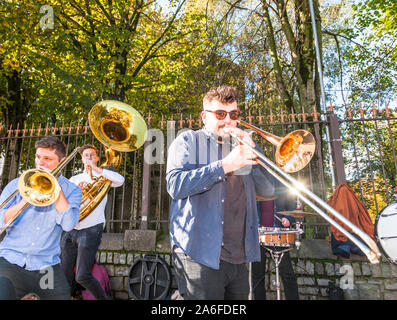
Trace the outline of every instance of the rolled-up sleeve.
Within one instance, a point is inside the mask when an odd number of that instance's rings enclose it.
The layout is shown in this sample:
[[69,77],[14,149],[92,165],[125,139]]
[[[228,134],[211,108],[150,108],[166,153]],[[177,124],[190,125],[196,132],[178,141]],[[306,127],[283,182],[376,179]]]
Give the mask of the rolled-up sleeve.
[[[17,190],[18,184],[18,178],[17,178],[8,183],[2,192],[0,196],[0,204],[4,204],[3,203],[15,190]],[[6,210],[17,203],[17,196],[15,196],[7,202],[0,210],[0,229],[2,229],[5,225],[5,214]]]
[[71,231],[77,224],[80,216],[79,211],[82,198],[82,193],[79,187],[78,187],[73,184],[73,188],[70,194],[66,197],[69,203],[66,211],[60,212],[57,216],[56,222],[61,226],[64,231]]

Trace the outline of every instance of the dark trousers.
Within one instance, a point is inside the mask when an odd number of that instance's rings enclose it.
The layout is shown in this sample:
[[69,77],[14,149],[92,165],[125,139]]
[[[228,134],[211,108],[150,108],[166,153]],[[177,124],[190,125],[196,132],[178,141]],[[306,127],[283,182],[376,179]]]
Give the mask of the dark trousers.
[[109,299],[102,287],[95,277],[91,273],[91,268],[95,261],[96,254],[102,238],[103,223],[81,230],[75,229],[69,232],[64,232],[61,237],[61,264],[68,281],[71,287],[74,280],[83,287],[91,292],[97,300],[104,300]]
[[17,265],[9,263],[6,259],[0,257],[0,300],[11,300],[20,299],[29,293],[35,293],[42,300],[70,300],[70,288],[62,269],[59,264],[45,268],[42,270],[29,271]]
[[187,300],[247,300],[249,293],[249,280],[247,264],[234,264],[221,260],[219,270],[210,268],[193,260],[188,256],[181,252],[173,252],[173,261],[175,269],[179,293]]
[[[294,272],[289,252],[285,252],[280,262],[279,267],[280,276],[284,289],[285,296],[286,300],[299,300],[298,286],[297,283],[296,276]],[[266,300],[265,276],[266,270],[266,256],[270,255],[266,249],[261,245],[261,261],[259,262],[252,263],[252,275],[251,277],[252,281],[254,300]]]

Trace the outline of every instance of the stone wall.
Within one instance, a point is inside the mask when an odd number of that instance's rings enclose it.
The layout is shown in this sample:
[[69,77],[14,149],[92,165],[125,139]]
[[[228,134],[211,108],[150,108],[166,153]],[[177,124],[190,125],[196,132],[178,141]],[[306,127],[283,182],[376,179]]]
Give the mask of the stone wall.
[[[297,278],[300,296],[301,299],[318,300],[328,299],[327,289],[329,280],[344,288],[345,299],[354,300],[375,300],[379,299],[390,300],[397,299],[397,266],[388,262],[383,258],[380,264],[372,264],[364,257],[353,255],[348,259],[341,258],[333,255],[329,243],[325,240],[314,240],[304,239],[299,250],[293,249],[291,253],[291,258]],[[170,254],[170,248],[168,238],[159,239],[155,230],[129,230],[122,234],[103,234],[102,242],[97,254],[97,260],[106,267],[109,275],[114,298],[123,300],[130,299],[129,290],[129,272],[131,265],[145,254],[154,253],[164,259],[171,268],[172,279],[170,292],[167,298],[177,289]],[[268,257],[267,262],[267,271],[265,277],[265,283],[267,290],[267,296],[269,300],[276,299],[276,291],[273,282],[275,278],[274,262]],[[282,285],[281,286],[282,298],[284,298]]]

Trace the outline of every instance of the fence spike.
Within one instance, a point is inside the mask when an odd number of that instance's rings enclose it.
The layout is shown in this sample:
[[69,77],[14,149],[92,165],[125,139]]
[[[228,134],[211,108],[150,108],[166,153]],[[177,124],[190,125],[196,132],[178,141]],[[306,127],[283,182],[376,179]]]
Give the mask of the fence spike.
[[374,118],[378,118],[377,117],[378,108],[376,106],[374,102],[373,102],[371,111],[372,111]]
[[180,115],[180,120],[178,120],[179,124],[179,127],[180,129],[183,128],[183,124],[185,123],[185,120],[183,120],[182,113]]
[[346,108],[345,114],[349,114],[348,115],[349,120],[351,120],[353,116],[353,111],[350,107],[350,105],[347,105],[347,110]]
[[192,119],[192,114],[190,114],[188,122],[189,124],[189,128],[192,128],[192,123],[196,122]]
[[162,118],[160,122],[160,126],[163,131],[164,128],[164,123],[165,125],[166,121],[164,121],[164,116],[162,113]]
[[269,115],[266,117],[270,120],[270,124],[273,124],[274,122],[274,117],[272,111],[272,109],[270,109]]

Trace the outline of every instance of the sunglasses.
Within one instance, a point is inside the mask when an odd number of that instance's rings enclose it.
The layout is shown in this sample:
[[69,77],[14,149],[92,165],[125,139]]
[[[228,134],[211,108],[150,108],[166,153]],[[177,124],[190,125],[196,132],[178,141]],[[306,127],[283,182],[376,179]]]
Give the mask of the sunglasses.
[[218,110],[214,111],[208,110],[204,110],[215,114],[217,120],[221,120],[225,119],[227,114],[229,114],[230,119],[233,120],[237,120],[239,117],[241,112],[239,111],[241,110],[233,110],[229,112],[228,112],[224,110]]

